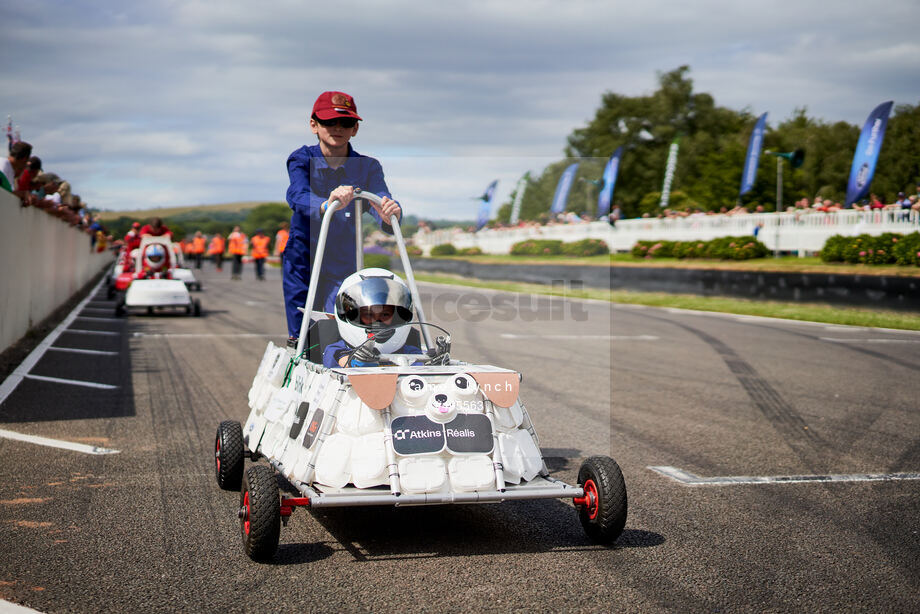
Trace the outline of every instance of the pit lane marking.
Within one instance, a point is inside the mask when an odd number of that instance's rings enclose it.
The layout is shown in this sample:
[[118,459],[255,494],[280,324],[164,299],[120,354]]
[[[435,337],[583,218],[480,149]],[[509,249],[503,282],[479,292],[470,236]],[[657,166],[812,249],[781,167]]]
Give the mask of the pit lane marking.
[[96,455],[115,454],[121,452],[118,450],[66,441],[31,435],[0,429],[0,438],[4,438],[39,445],[74,451]]
[[527,339],[570,340],[590,339],[609,340],[644,340],[651,341],[658,340],[659,336],[647,335],[587,335],[561,334],[551,335],[525,334],[503,333],[499,337],[507,339]]
[[90,303],[92,298],[103,284],[103,278],[74,309],[26,358],[0,385],[0,405],[4,402],[42,357],[47,350],[55,343],[60,335],[73,323],[80,312]]
[[719,486],[806,483],[888,481],[920,480],[920,473],[890,473],[803,475],[771,476],[721,476],[704,478],[672,466],[648,466],[647,468],[673,480],[685,486]]
[[253,337],[270,338],[274,337],[278,338],[283,337],[287,338],[287,335],[275,333],[151,333],[135,332],[130,335],[136,337],[163,338],[170,337],[193,338],[220,337]]
[[84,349],[53,346],[48,348],[49,351],[57,351],[90,355],[107,356],[116,356],[120,353],[113,351],[108,351]]
[[837,343],[855,343],[878,344],[915,344],[920,343],[920,339],[897,339],[875,338],[860,339],[856,338],[845,338],[819,337],[819,340]]
[[119,386],[85,381],[81,380],[76,380],[29,374],[25,374],[24,378],[29,379],[49,382],[70,385],[74,385],[99,389],[110,390],[119,388],[117,387]]

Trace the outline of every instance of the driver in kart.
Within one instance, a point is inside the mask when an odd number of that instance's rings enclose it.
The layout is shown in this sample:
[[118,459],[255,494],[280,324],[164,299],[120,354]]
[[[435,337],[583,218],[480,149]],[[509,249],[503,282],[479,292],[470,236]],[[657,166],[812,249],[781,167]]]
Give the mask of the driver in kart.
[[408,324],[412,317],[412,297],[404,281],[391,272],[380,268],[366,268],[351,275],[343,281],[335,299],[335,316],[341,340],[328,345],[323,352],[323,363],[326,368],[376,366],[380,364],[380,354],[422,354],[420,348],[406,343],[410,328]]
[[329,202],[337,200],[346,206],[336,211],[330,223],[314,305],[307,307],[331,313],[335,310],[336,295],[343,281],[356,269],[355,208],[347,206],[353,200],[355,187],[373,193],[383,198],[380,205],[365,206],[385,232],[393,233],[388,221],[393,214],[401,220],[402,212],[399,204],[391,198],[380,163],[376,159],[356,153],[348,141],[357,134],[360,120],[353,97],[343,92],[326,91],[316,99],[309,122],[310,129],[318,138],[317,145],[303,146],[288,157],[287,166],[290,182],[286,199],[292,211],[289,236],[283,261],[283,284],[290,345],[296,344],[304,314],[297,308],[304,308],[323,215]]

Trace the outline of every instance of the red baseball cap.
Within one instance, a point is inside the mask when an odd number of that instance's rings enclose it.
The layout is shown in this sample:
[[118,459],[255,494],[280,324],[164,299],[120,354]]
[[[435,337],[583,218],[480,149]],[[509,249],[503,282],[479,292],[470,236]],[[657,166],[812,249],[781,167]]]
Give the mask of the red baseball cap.
[[356,105],[352,96],[342,92],[334,91],[325,91],[316,100],[313,107],[312,114],[323,120],[328,120],[340,117],[351,117],[359,120],[363,119],[356,112]]

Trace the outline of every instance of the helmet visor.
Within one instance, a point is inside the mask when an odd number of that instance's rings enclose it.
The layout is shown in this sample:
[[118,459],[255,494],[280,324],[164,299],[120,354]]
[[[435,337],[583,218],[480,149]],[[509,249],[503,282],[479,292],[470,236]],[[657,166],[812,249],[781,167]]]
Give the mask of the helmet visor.
[[369,277],[343,290],[338,297],[336,307],[337,315],[341,320],[362,328],[371,329],[398,327],[412,321],[412,299],[406,286],[391,278],[381,277]]

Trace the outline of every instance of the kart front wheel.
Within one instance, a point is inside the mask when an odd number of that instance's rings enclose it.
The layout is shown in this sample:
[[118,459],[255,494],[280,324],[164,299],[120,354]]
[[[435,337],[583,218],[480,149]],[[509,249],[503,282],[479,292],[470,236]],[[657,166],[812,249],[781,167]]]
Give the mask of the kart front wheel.
[[240,510],[239,514],[242,539],[246,554],[255,561],[266,561],[272,558],[278,547],[280,536],[280,495],[274,471],[266,465],[252,465],[245,473],[242,486]]
[[215,439],[215,474],[219,487],[225,490],[239,491],[241,486],[244,467],[244,447],[242,435],[242,425],[236,421],[227,420],[220,423]]
[[200,317],[202,312],[201,308],[201,304],[199,300],[195,299],[192,306],[192,314],[196,317]]
[[578,473],[578,484],[584,488],[585,496],[574,499],[582,526],[590,539],[596,543],[610,545],[620,536],[624,529],[627,513],[627,496],[625,482],[620,468],[613,459],[605,456],[594,456],[585,460]]

